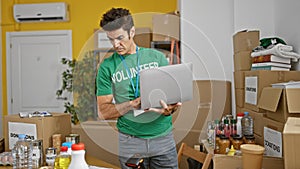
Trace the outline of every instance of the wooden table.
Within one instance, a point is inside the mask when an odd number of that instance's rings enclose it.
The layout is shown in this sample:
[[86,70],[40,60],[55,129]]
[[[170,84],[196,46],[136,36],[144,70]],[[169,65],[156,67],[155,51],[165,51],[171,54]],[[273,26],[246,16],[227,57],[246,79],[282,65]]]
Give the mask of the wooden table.
[[[96,158],[88,155],[86,155],[86,160],[87,164],[94,166],[109,168],[116,169],[120,169],[120,167],[114,165],[106,162],[102,160]],[[12,167],[10,166],[5,166],[7,167],[1,166],[0,165],[0,169],[12,169]]]

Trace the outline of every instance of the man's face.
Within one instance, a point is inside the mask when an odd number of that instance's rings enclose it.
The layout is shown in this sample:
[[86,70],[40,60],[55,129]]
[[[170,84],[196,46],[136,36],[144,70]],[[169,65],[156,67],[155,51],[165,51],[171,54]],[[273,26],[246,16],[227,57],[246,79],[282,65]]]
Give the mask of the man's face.
[[127,31],[126,31],[122,28],[119,29],[111,31],[106,31],[108,39],[109,39],[113,46],[116,52],[120,55],[125,55],[134,53],[135,51],[133,38],[134,34],[134,29],[133,27],[130,31],[130,37],[129,35]]

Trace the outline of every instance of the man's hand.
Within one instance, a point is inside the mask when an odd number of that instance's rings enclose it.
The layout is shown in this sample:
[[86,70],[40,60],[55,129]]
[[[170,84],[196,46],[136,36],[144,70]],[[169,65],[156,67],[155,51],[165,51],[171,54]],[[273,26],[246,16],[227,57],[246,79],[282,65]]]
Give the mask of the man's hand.
[[130,106],[131,104],[132,109],[140,109],[141,107],[141,98],[140,97],[135,99],[130,101]]
[[160,105],[161,103],[162,108],[158,109],[160,108],[150,108],[145,110],[147,113],[147,111],[151,111],[156,112],[162,114],[166,116],[168,116],[174,113],[182,104],[181,102],[175,103],[177,104],[172,104],[168,105],[162,100],[160,100]]

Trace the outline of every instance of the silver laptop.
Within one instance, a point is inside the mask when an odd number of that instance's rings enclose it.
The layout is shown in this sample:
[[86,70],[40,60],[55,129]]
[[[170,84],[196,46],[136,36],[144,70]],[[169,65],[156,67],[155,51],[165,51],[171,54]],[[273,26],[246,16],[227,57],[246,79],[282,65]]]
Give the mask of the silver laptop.
[[141,106],[141,110],[153,107],[159,108],[161,107],[160,100],[164,101],[168,104],[173,104],[179,102],[184,102],[192,99],[193,95],[193,80],[192,67],[192,63],[186,63],[184,64],[179,64],[171,65],[155,68],[142,70],[140,73],[140,88]]

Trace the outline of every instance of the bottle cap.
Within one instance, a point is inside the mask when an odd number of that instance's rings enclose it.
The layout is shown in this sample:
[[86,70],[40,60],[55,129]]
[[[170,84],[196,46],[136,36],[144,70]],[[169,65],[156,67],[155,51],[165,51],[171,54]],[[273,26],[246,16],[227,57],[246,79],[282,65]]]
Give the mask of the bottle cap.
[[60,151],[62,151],[66,152],[68,149],[68,147],[66,146],[61,146]]
[[72,142],[66,142],[62,143],[62,146],[68,146],[66,147],[71,148],[72,144]]
[[237,116],[242,117],[244,116],[244,113],[240,112],[241,113],[237,113]]
[[223,134],[219,135],[220,139],[230,139],[228,137]]
[[71,146],[72,150],[76,150],[74,151],[79,150],[84,150],[85,148],[84,144],[83,143],[80,143],[76,144],[72,144],[72,148]]
[[248,115],[250,113],[248,112],[244,112],[244,115]]
[[18,138],[21,139],[23,139],[27,136],[24,134],[18,134]]
[[231,119],[231,124],[236,124],[237,120],[236,122],[236,119]]

